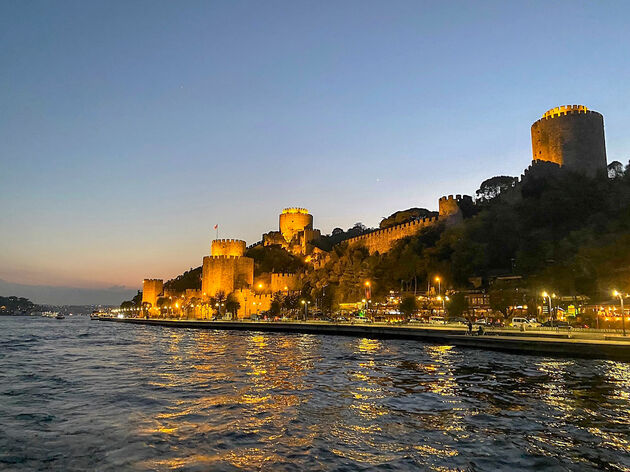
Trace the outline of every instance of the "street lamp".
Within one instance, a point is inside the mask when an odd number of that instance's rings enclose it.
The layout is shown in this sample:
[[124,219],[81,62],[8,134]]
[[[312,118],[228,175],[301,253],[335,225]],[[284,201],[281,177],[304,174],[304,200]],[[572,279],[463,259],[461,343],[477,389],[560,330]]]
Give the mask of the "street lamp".
[[616,290],[614,290],[613,295],[614,296],[619,298],[621,307],[622,327],[622,333],[624,337],[626,336],[625,327],[625,316],[623,300],[623,295],[619,292]]
[[308,311],[308,306],[310,303],[310,301],[301,300],[301,302],[304,306],[304,321],[308,320],[307,319]]
[[442,302],[443,309],[443,313],[445,313],[445,299],[440,295],[438,295],[437,298],[437,300]]
[[[553,327],[554,322],[554,318],[552,310],[551,301],[551,295],[550,295],[545,291],[543,291],[541,295],[542,295],[543,299],[546,298],[548,299],[548,306],[550,319],[551,323],[551,327]],[[556,295],[554,294],[553,294],[554,296]]]
[[434,281],[438,283],[438,295],[441,295],[441,280],[439,276],[436,276]]

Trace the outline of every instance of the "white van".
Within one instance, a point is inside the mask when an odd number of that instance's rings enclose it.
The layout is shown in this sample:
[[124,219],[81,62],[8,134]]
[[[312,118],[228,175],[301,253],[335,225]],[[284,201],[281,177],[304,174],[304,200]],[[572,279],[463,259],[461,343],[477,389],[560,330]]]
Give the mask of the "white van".
[[439,316],[433,316],[429,318],[429,323],[432,324],[446,324],[446,320],[443,317]]
[[513,327],[520,328],[521,326],[525,327],[529,327],[530,325],[529,321],[527,318],[519,317],[514,317],[510,323],[510,326]]

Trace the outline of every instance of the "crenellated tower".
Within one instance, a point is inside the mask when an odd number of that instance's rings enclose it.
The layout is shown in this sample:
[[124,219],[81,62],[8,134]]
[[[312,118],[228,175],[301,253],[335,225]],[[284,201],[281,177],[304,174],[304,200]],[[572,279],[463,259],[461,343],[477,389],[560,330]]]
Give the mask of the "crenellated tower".
[[603,117],[600,113],[593,111],[582,105],[567,105],[553,108],[544,113],[542,118],[532,124],[531,130],[533,161],[543,161],[552,162],[571,171],[593,177],[601,173],[605,173],[607,164],[604,131]]
[[439,219],[444,220],[449,224],[456,224],[463,221],[462,205],[472,205],[472,197],[467,195],[447,195],[449,196],[444,196],[439,199]]
[[290,243],[297,234],[306,230],[313,230],[313,216],[309,214],[307,209],[303,208],[285,208],[279,216],[279,228],[282,235],[287,243]]
[[163,290],[163,279],[144,279],[143,282],[142,299],[142,303],[150,303],[151,307],[152,308],[156,307],[158,297],[162,294]]
[[202,274],[202,287],[201,291],[203,296],[215,296],[217,292],[222,291],[226,295],[232,292],[236,289],[249,288],[253,284],[254,266],[254,259],[245,256],[246,243],[242,240],[228,239],[218,239],[211,242],[211,255],[203,257]]

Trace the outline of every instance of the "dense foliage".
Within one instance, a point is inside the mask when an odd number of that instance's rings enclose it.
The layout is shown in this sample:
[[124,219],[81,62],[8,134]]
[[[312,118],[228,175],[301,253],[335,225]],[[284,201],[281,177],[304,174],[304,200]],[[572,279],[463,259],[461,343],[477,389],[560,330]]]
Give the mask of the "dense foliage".
[[298,273],[304,266],[302,259],[293,255],[279,246],[264,246],[260,245],[251,248],[246,252],[246,256],[254,259],[254,272],[257,274],[273,272],[280,273]]
[[383,229],[402,224],[415,220],[430,217],[437,216],[437,212],[433,212],[423,208],[411,208],[406,210],[398,211],[386,218],[382,219],[379,225],[379,229]]
[[374,229],[368,228],[359,222],[345,231],[340,228],[335,228],[330,235],[323,235],[317,240],[312,242],[313,245],[325,251],[331,251],[335,245],[352,238],[374,231]]
[[202,267],[198,267],[196,268],[192,268],[180,275],[173,279],[169,280],[163,285],[166,290],[183,291],[187,289],[201,289],[201,283]]
[[601,177],[592,179],[549,167],[540,173],[533,172],[521,183],[513,185],[510,177],[490,180],[494,190],[481,192],[484,196],[463,224],[451,227],[442,224],[425,228],[415,236],[401,240],[387,253],[370,255],[361,247],[343,245],[333,248],[329,262],[324,267],[309,274],[308,279],[315,292],[326,284],[339,302],[362,298],[364,280],[372,280],[375,297],[382,297],[390,290],[412,291],[425,287],[432,276],[438,273],[450,288],[468,288],[471,276],[487,281],[497,275],[522,275],[525,283],[535,289],[546,287],[568,295],[584,294],[592,297],[605,296],[612,286],[630,291],[630,171],[612,178]]
[[37,306],[27,298],[12,296],[5,297],[0,295],[0,311],[13,312],[28,312],[33,311]]

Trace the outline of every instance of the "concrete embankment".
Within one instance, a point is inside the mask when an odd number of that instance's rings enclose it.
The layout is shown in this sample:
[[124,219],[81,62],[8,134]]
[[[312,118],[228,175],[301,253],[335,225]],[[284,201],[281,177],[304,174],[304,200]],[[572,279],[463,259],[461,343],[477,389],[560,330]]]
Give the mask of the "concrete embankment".
[[465,334],[465,328],[392,326],[373,324],[366,324],[283,322],[214,321],[161,320],[155,319],[116,318],[100,317],[101,321],[183,328],[295,333],[355,336],[385,339],[412,339],[427,342],[446,344],[470,348],[484,349],[534,355],[546,355],[571,357],[611,359],[630,361],[630,340],[576,339],[566,335],[534,333],[492,333],[482,336],[470,336]]

